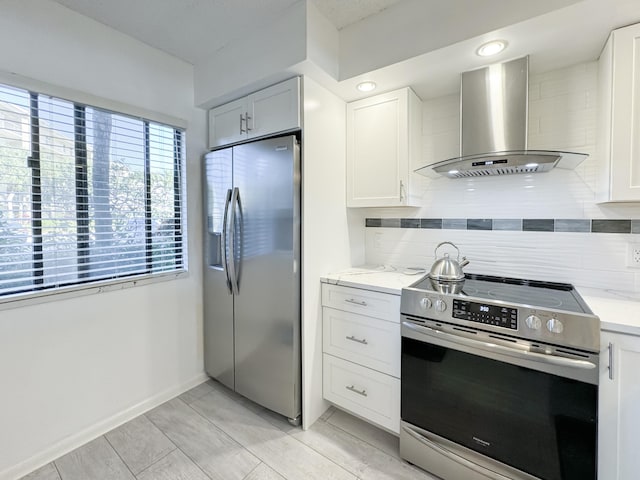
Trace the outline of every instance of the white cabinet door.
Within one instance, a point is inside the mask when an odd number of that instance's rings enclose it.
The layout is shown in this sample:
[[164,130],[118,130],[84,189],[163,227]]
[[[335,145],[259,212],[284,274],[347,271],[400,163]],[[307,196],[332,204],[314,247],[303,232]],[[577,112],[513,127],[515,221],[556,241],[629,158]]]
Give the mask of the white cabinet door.
[[261,137],[301,128],[300,95],[300,77],[295,77],[218,107],[209,110],[209,148],[213,148],[228,145],[249,139]]
[[414,174],[410,169],[418,153],[421,118],[420,101],[410,88],[405,88],[347,104],[347,207],[405,206],[415,204],[414,193],[411,188]]
[[261,90],[248,96],[248,110],[249,114],[248,125],[248,134],[249,138],[259,137],[278,132],[300,128],[301,124],[300,101],[300,79],[296,77],[289,80]]
[[599,392],[598,478],[605,480],[637,480],[640,475],[640,456],[637,449],[640,444],[640,337],[630,335],[606,332],[602,332],[601,341],[602,348],[601,357],[601,370]]
[[245,97],[210,110],[209,113],[209,148],[213,148],[238,142],[247,137],[246,130],[245,117],[247,110],[247,99]]
[[612,32],[600,58],[600,129],[599,152],[603,165],[599,177],[603,181],[598,187],[598,199],[602,202],[640,202],[640,24],[635,24]]

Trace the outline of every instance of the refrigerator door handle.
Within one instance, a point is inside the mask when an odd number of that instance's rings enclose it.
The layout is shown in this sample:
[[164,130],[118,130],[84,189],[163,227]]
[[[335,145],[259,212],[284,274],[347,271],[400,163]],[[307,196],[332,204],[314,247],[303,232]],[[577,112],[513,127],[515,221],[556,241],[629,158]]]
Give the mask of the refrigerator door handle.
[[228,245],[229,245],[227,232],[229,206],[232,198],[232,190],[228,189],[227,191],[223,219],[223,227],[222,238],[223,242],[222,247],[222,259],[226,277],[226,283],[229,294],[233,294],[231,280],[229,274],[229,267],[227,251]]
[[[229,273],[233,294],[237,295],[239,292],[238,280],[235,261],[236,255],[235,248],[236,244],[235,240],[236,236],[236,231],[235,227],[236,223],[236,205],[239,205],[239,187],[234,187],[231,199],[231,210],[230,241],[229,243],[230,247],[230,258],[229,265],[230,269]],[[240,228],[240,234],[243,232]]]
[[235,256],[234,259],[234,266],[235,274],[234,278],[236,293],[240,292],[239,291],[239,284],[242,273],[242,260],[243,252],[244,224],[242,202],[239,190],[239,188],[236,197],[236,205],[237,210],[234,209],[234,216],[236,211],[237,211],[239,219],[237,223],[239,229],[238,236],[238,251],[236,255],[238,260],[238,265],[235,264]]

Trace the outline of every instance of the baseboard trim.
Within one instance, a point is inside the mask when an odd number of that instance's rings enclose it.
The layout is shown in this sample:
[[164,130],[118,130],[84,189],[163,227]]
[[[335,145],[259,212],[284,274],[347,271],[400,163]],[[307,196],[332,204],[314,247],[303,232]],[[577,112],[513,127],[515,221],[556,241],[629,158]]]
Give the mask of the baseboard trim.
[[14,466],[0,472],[0,480],[16,480],[45,465],[65,454],[121,425],[200,384],[210,378],[203,372],[188,381],[159,393],[133,406],[94,424],[90,427],[65,438],[55,443],[43,451]]

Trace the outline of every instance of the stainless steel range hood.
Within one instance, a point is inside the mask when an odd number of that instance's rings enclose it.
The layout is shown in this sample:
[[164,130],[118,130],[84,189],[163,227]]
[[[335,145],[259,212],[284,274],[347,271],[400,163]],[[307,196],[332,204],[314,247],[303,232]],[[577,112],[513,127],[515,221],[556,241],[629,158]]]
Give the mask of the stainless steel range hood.
[[528,94],[528,56],[518,59],[463,73],[461,77],[461,155],[417,169],[416,172],[428,176],[443,175],[452,178],[457,178],[524,173],[545,172],[555,167],[573,169],[586,158],[587,154],[558,151],[534,150],[527,150]]

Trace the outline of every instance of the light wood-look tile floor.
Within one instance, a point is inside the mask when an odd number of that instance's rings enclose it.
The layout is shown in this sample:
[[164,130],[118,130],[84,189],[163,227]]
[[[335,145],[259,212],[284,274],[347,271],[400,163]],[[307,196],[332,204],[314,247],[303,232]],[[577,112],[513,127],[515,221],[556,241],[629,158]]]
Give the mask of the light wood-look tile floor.
[[386,479],[431,480],[435,478],[401,460],[398,453],[398,438],[332,407],[307,431],[292,426],[283,418],[234,393],[217,382],[210,380],[142,415],[75,450],[27,476],[23,480],[281,480],[381,480]]

